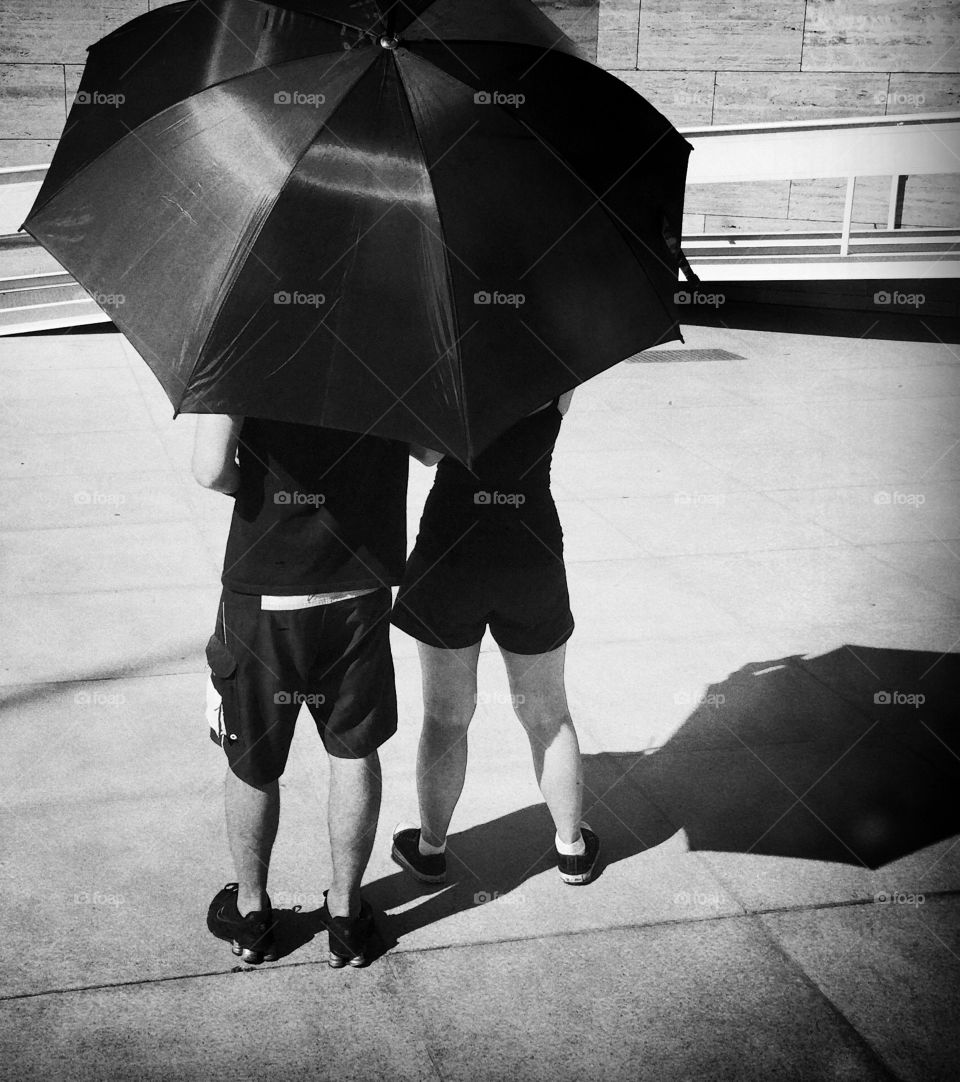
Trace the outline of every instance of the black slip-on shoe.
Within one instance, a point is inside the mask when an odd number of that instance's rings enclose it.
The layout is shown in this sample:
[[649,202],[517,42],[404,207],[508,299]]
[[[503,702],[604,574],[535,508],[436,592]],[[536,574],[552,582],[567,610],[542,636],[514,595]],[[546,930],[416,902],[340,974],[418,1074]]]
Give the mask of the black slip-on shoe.
[[208,909],[207,926],[213,935],[232,944],[233,954],[241,957],[248,964],[257,965],[265,961],[274,961],[278,956],[273,932],[276,922],[268,899],[267,910],[251,912],[241,917],[237,907],[238,883],[229,883],[215,895]]
[[581,824],[581,833],[585,843],[585,850],[583,854],[575,856],[564,855],[557,851],[558,869],[561,878],[565,883],[573,885],[585,885],[593,878],[600,849],[600,842],[598,836],[585,824]]
[[372,911],[368,903],[362,899],[359,915],[355,918],[332,916],[327,905],[327,891],[324,891],[324,904],[320,913],[320,919],[328,931],[328,964],[333,968],[342,968],[345,964],[358,968],[368,964],[368,948],[375,931]]
[[424,855],[419,852],[420,828],[398,826],[393,833],[392,859],[418,880],[425,883],[443,883],[446,879],[446,858],[444,853]]

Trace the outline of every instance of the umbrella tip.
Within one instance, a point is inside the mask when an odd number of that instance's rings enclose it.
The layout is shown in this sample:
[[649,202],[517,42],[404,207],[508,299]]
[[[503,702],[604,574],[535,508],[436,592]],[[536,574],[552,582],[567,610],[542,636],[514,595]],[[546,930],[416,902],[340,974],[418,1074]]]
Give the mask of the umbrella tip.
[[399,46],[400,38],[397,34],[388,35],[386,34],[380,37],[379,42],[382,48],[390,50],[394,50]]

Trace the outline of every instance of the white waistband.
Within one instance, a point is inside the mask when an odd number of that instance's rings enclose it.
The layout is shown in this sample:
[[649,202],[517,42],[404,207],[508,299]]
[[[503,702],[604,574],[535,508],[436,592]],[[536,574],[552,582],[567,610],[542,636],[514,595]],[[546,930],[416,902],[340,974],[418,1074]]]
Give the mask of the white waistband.
[[358,590],[321,593],[304,595],[288,596],[281,596],[261,595],[261,611],[289,611],[321,606],[356,598],[375,592],[376,588]]

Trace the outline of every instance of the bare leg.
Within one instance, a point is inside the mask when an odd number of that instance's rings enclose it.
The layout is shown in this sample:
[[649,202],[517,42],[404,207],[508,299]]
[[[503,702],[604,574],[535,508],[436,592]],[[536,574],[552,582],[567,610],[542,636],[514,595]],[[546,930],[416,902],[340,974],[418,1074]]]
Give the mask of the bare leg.
[[380,812],[382,781],[379,757],[376,751],[362,759],[348,759],[329,756],[330,770],[328,805],[328,826],[333,872],[333,882],[327,893],[327,905],[331,916],[357,917],[360,909],[360,886],[373,846]]
[[228,839],[238,882],[237,906],[240,915],[265,909],[267,901],[267,881],[271,854],[278,828],[280,801],[278,781],[274,781],[262,787],[255,787],[241,780],[228,767],[225,785],[225,808]]
[[501,649],[507,669],[515,710],[526,731],[532,754],[537,781],[562,842],[574,842],[579,836],[582,811],[583,771],[578,740],[567,705],[564,682],[565,644],[550,653],[535,655],[520,655]]
[[422,838],[429,844],[441,845],[445,842],[449,824],[463,788],[467,761],[467,730],[476,708],[477,668],[480,642],[466,648],[448,651],[419,643],[423,685],[424,719],[418,750],[417,779]]

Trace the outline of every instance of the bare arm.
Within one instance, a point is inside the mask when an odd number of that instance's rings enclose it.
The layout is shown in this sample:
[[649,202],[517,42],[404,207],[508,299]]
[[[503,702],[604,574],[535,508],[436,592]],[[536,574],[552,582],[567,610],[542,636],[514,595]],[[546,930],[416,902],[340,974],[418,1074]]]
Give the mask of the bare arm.
[[239,434],[243,421],[243,417],[214,414],[200,414],[197,419],[192,467],[193,476],[201,486],[226,494],[234,494],[240,485],[240,476],[236,458]]

